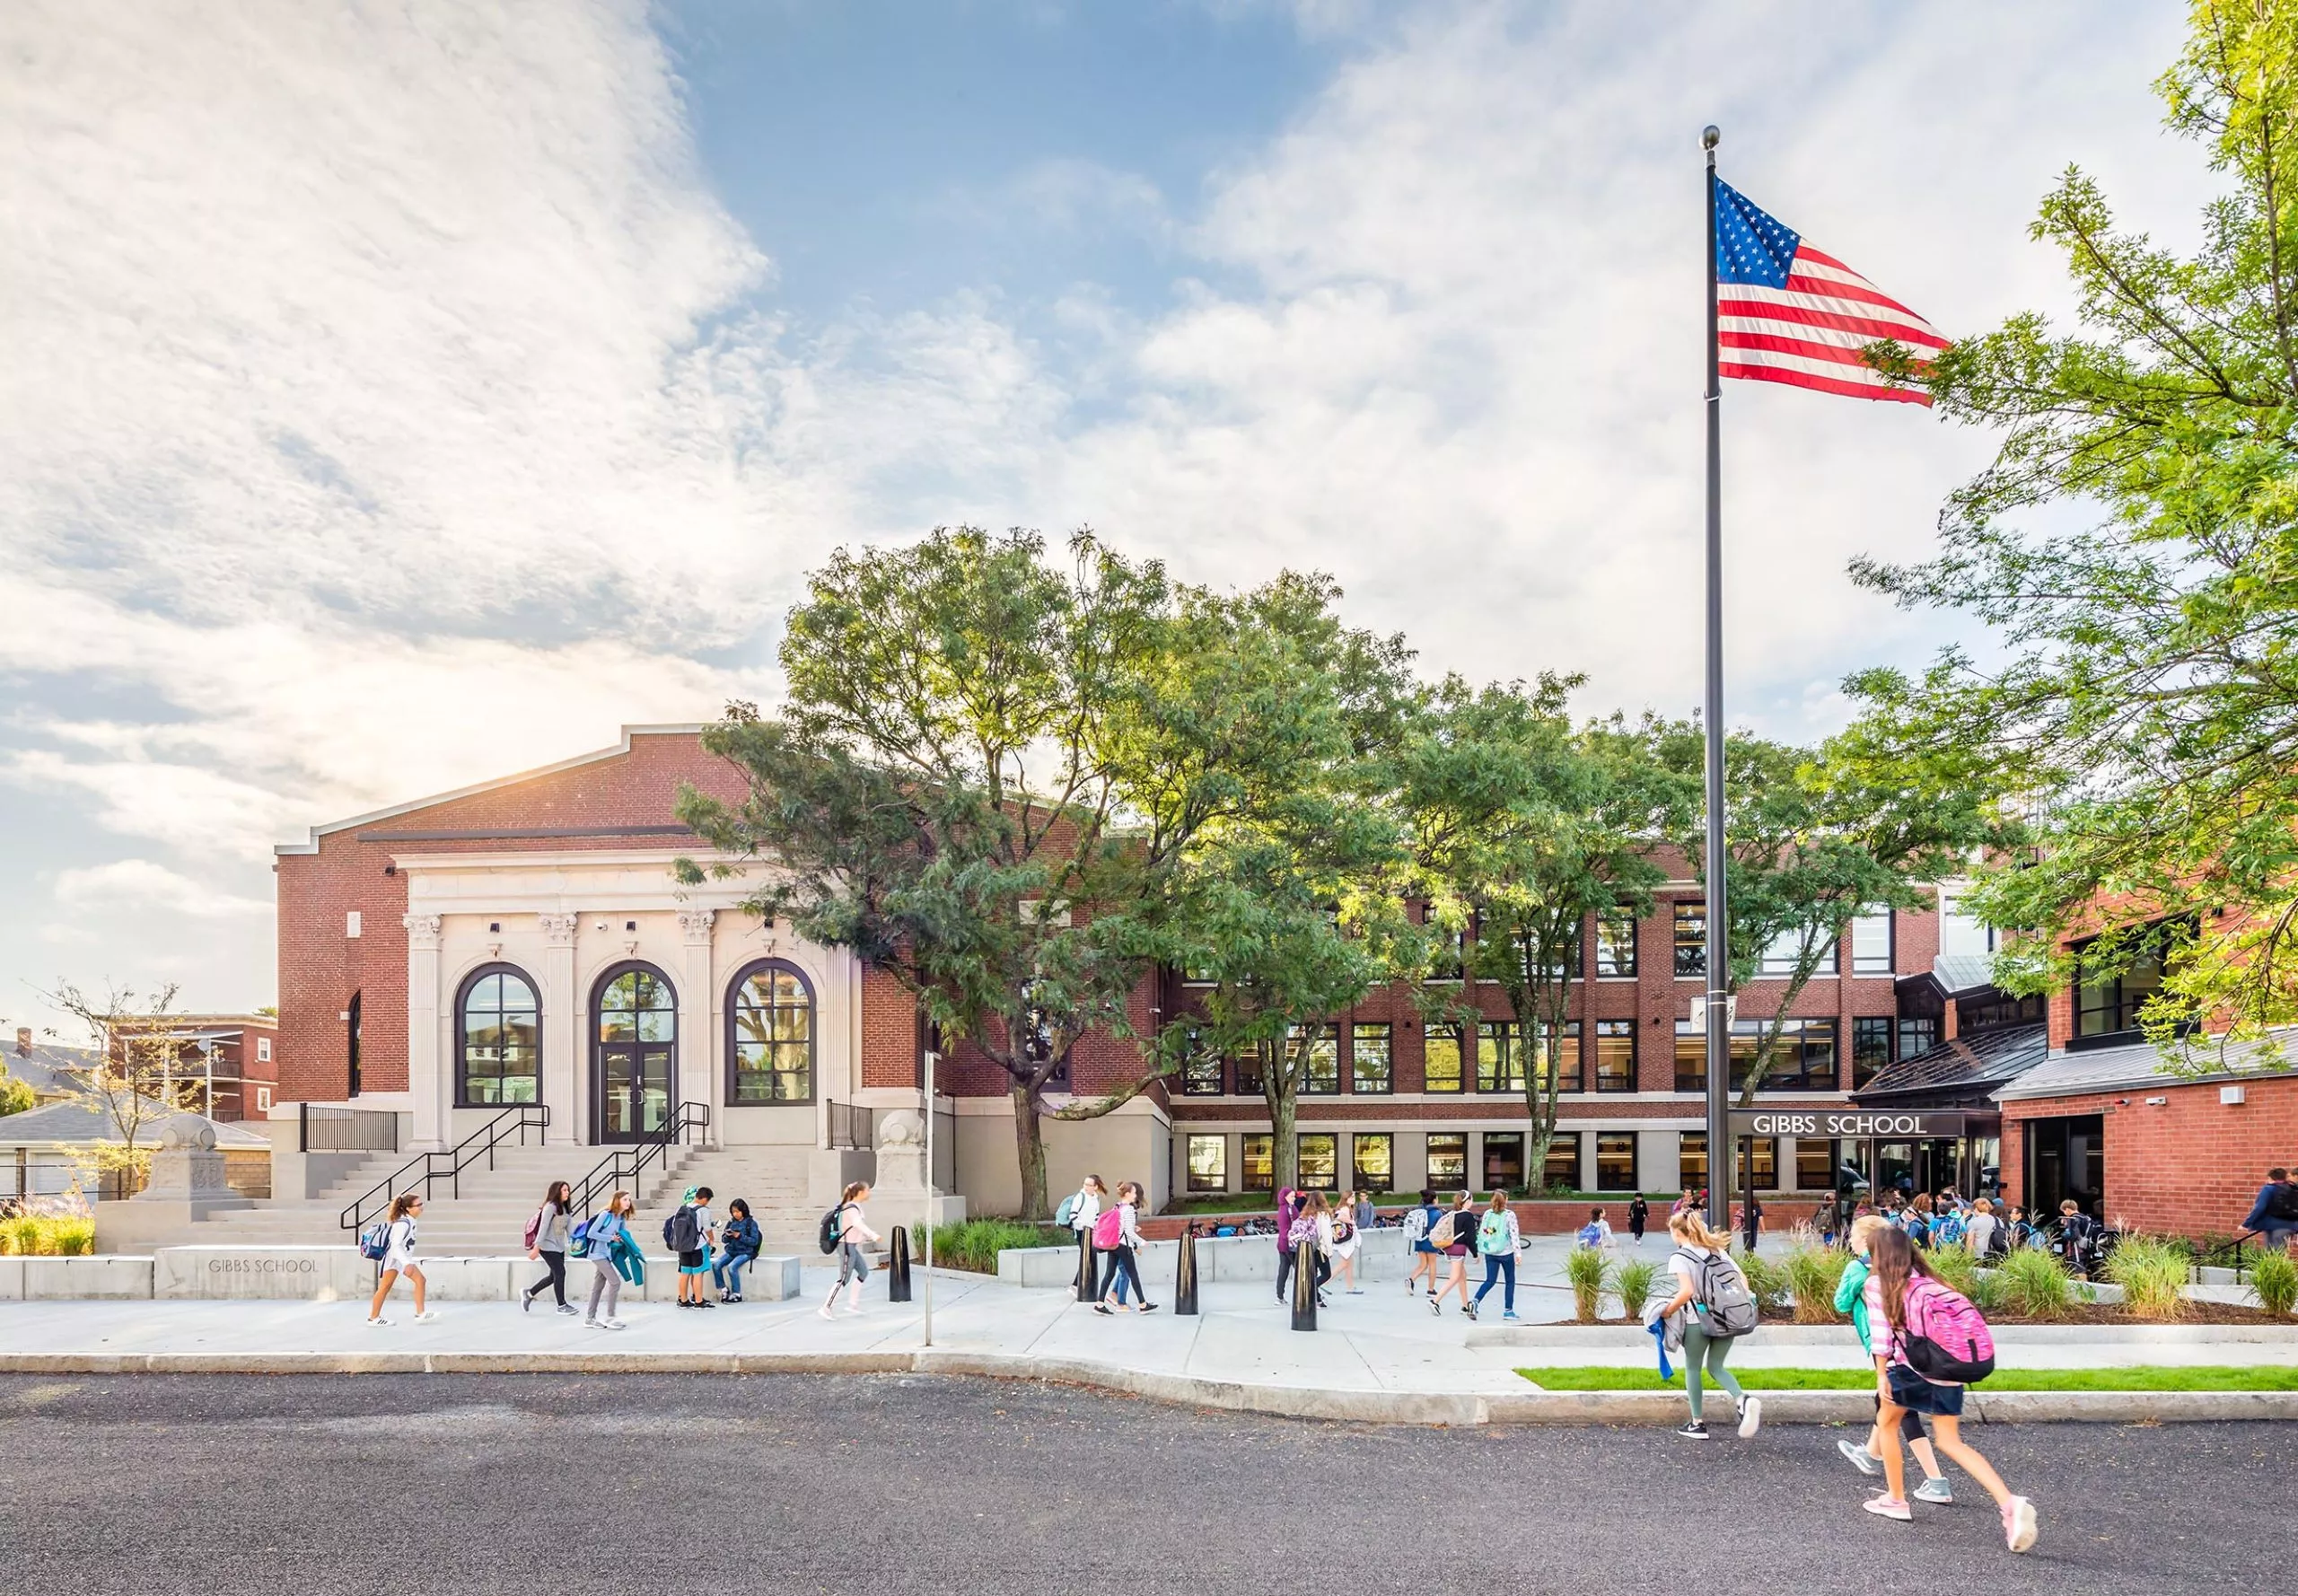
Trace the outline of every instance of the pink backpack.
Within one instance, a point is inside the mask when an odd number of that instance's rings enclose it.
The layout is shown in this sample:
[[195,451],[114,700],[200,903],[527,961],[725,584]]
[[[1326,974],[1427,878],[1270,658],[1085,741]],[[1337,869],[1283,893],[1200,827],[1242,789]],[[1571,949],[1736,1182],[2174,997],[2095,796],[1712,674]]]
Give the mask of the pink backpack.
[[1903,1358],[1916,1372],[1936,1382],[1967,1385],[1987,1378],[1995,1368],[1995,1348],[1989,1328],[1975,1304],[1949,1286],[1928,1276],[1916,1276],[1909,1280],[1902,1309],[1903,1324],[1897,1333]]
[[1103,1250],[1112,1250],[1119,1245],[1122,1238],[1122,1221],[1119,1208],[1113,1206],[1100,1215],[1095,1221],[1092,1234],[1093,1246]]

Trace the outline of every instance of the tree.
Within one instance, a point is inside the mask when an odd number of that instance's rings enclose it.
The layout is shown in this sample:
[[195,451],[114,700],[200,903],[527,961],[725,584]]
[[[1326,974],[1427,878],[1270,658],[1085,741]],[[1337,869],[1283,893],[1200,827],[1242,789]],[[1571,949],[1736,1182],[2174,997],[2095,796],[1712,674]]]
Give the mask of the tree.
[[[84,1101],[101,1113],[110,1135],[93,1144],[86,1159],[91,1177],[110,1177],[138,1185],[147,1170],[156,1136],[170,1118],[191,1109],[197,1082],[178,1075],[182,1044],[174,1033],[177,987],[171,983],[144,999],[132,988],[113,986],[100,1002],[69,981],[59,981],[55,990],[40,995],[50,1006],[72,1017],[85,1037],[92,1062],[73,1074],[74,1084]],[[47,1035],[59,1040],[57,1030],[49,1027]]]
[[[2041,846],[2033,855],[1996,860],[1969,900],[1991,924],[2029,932],[1997,965],[1997,980],[2022,991],[2111,975],[2159,950],[2159,933],[2110,934],[2073,954],[2067,940],[2098,925],[2183,923],[2196,934],[2144,1014],[2165,1050],[2198,1019],[2249,1039],[2298,1019],[2298,5],[2285,0],[2200,1],[2183,52],[2158,83],[2173,131],[2201,142],[2226,186],[2205,206],[2202,244],[2184,259],[2117,224],[2100,187],[2074,168],[2043,202],[2032,235],[2063,252],[2077,296],[2077,331],[2064,334],[2031,312],[1949,349],[1924,376],[1941,415],[2004,434],[1995,461],[1948,501],[1939,557],[1916,566],[1858,562],[1855,577],[1906,604],[1958,608],[1995,627],[2007,657],[1985,662],[1952,648],[1918,680],[1881,670],[1852,679],[1873,743],[1917,773],[1948,750],[2030,804]],[[2044,531],[2028,513],[2056,503],[2096,518],[2087,527]]]
[[[1926,885],[1965,873],[1974,859],[2013,842],[2016,829],[1998,813],[1987,784],[1970,779],[1964,764],[1944,757],[1924,768],[1925,781],[1875,754],[1872,726],[1861,725],[1811,751],[1739,733],[1727,738],[1725,751],[1726,992],[1734,995],[1759,974],[1783,983],[1776,1010],[1762,1021],[1739,1101],[1747,1109],[1771,1069],[1796,1000],[1815,976],[1836,960],[1843,933],[1854,918],[1887,909],[1925,908],[1934,899]],[[1703,767],[1705,740],[1698,723],[1652,722],[1647,728],[1661,762],[1689,783]],[[1697,812],[1677,841],[1705,883],[1705,821]]]
[[37,1106],[37,1096],[31,1084],[9,1074],[4,1067],[0,1067],[0,1118],[26,1111]]
[[1530,690],[1522,682],[1475,688],[1457,676],[1447,679],[1398,764],[1399,802],[1409,817],[1420,885],[1435,925],[1474,931],[1463,943],[1465,982],[1458,991],[1423,987],[1421,1008],[1432,1023],[1458,1027],[1465,1060],[1473,1056],[1482,1013],[1472,995],[1475,980],[1499,984],[1511,1007],[1516,1038],[1507,1075],[1520,1075],[1530,1124],[1527,1179],[1538,1179],[1556,1133],[1569,997],[1582,966],[1583,929],[1592,916],[1618,909],[1649,914],[1653,890],[1666,876],[1648,857],[1649,846],[1680,807],[1682,784],[1649,759],[1645,741],[1603,723],[1575,730],[1566,700],[1583,679],[1544,674]]

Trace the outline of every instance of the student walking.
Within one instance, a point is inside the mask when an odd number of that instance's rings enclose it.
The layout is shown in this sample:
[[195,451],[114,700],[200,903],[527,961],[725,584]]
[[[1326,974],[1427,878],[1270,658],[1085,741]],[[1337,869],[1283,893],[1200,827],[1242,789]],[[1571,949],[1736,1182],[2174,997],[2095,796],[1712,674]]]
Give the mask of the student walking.
[[2243,1232],[2259,1233],[2262,1246],[2273,1251],[2285,1250],[2294,1236],[2298,1236],[2298,1185],[2291,1182],[2287,1168],[2278,1167],[2270,1169],[2241,1226]]
[[849,1291],[846,1311],[851,1316],[862,1313],[861,1298],[871,1268],[864,1247],[881,1239],[865,1223],[862,1206],[872,1191],[867,1182],[855,1181],[845,1187],[838,1209],[840,1268],[838,1279],[820,1310],[820,1318],[830,1320],[841,1288]]
[[553,1181],[536,1215],[527,1224],[527,1257],[543,1262],[547,1272],[544,1277],[525,1289],[522,1296],[522,1311],[531,1311],[538,1295],[547,1288],[554,1293],[558,1314],[571,1315],[575,1311],[566,1299],[566,1251],[569,1245],[571,1185],[565,1180]]
[[762,1243],[761,1232],[746,1200],[738,1197],[730,1203],[728,1220],[720,1232],[721,1254],[712,1268],[713,1280],[720,1293],[720,1302],[736,1303],[742,1302],[741,1271],[758,1258]]
[[1357,1220],[1359,1206],[1353,1193],[1332,1209],[1329,1218],[1330,1254],[1334,1266],[1341,1276],[1346,1294],[1364,1294],[1355,1281],[1354,1263],[1358,1251],[1360,1229]]
[[[1836,1311],[1848,1313],[1870,1362],[1876,1356],[1865,1288],[1872,1273],[1872,1247],[1874,1235],[1890,1228],[1881,1216],[1870,1214],[1854,1221],[1849,1240],[1850,1257],[1834,1297]],[[1916,1458],[1925,1480],[1914,1493],[1914,1499],[1937,1504],[1952,1504],[1953,1495],[1917,1416],[1911,1411],[1903,1415],[1897,1434]],[[1881,1423],[1882,1392],[1880,1386],[1876,1393],[1876,1418],[1864,1443],[1843,1438],[1837,1443],[1840,1452],[1863,1475],[1874,1478],[1883,1473],[1884,1443]]]
[[1429,1228],[1443,1215],[1432,1190],[1424,1188],[1419,1195],[1419,1205],[1407,1213],[1405,1220],[1406,1244],[1411,1257],[1411,1268],[1406,1284],[1408,1297],[1415,1293],[1425,1275],[1426,1293],[1433,1298],[1437,1291],[1437,1253],[1428,1241]]
[[1616,1250],[1616,1239],[1608,1220],[1605,1208],[1599,1206],[1591,1209],[1589,1221],[1575,1233],[1575,1241],[1580,1247],[1610,1253]]
[[1913,1516],[1904,1491],[1904,1464],[1899,1443],[1902,1416],[1920,1412],[1932,1417],[1936,1446],[1985,1488],[1997,1504],[2008,1548],[2015,1554],[2030,1550],[2039,1534],[2038,1514],[2028,1498],[2013,1494],[1986,1458],[1960,1438],[1960,1428],[1965,1386],[1923,1375],[1908,1362],[1911,1322],[1920,1314],[1927,1326],[1934,1312],[1976,1312],[1968,1302],[1932,1276],[1905,1233],[1884,1230],[1871,1240],[1872,1271],[1864,1287],[1871,1328],[1879,1319],[1887,1329],[1885,1346],[1873,1354],[1878,1374],[1878,1416],[1887,1491],[1863,1504],[1867,1512],[1904,1522]]
[[1114,1306],[1123,1306],[1122,1286],[1128,1278],[1138,1302],[1133,1311],[1143,1313],[1153,1311],[1156,1305],[1148,1301],[1137,1271],[1137,1250],[1142,1241],[1137,1227],[1138,1209],[1145,1197],[1142,1188],[1134,1181],[1120,1182],[1115,1205],[1096,1222],[1095,1247],[1109,1257],[1100,1301],[1093,1305],[1095,1312],[1106,1316],[1114,1313]]
[[1069,1197],[1057,1212],[1057,1223],[1067,1223],[1080,1254],[1080,1276],[1073,1285],[1081,1302],[1094,1293],[1096,1265],[1089,1250],[1090,1239],[1107,1200],[1107,1190],[1101,1178],[1095,1174],[1085,1175],[1077,1192]]
[[1355,1194],[1354,1210],[1351,1216],[1355,1229],[1360,1234],[1376,1228],[1378,1215],[1372,1191],[1364,1190]]
[[1521,1244],[1520,1225],[1504,1191],[1495,1191],[1477,1227],[1477,1249],[1484,1262],[1484,1278],[1473,1299],[1464,1300],[1464,1311],[1472,1321],[1478,1317],[1478,1307],[1496,1282],[1504,1280],[1503,1320],[1513,1321],[1518,1318],[1513,1305],[1516,1275],[1516,1255]]
[[1292,1239],[1293,1227],[1303,1206],[1307,1194],[1293,1188],[1285,1188],[1277,1192],[1277,1212],[1275,1239],[1278,1260],[1276,1295],[1277,1302],[1282,1305],[1288,1302],[1288,1289],[1296,1261],[1296,1254]]
[[437,1317],[426,1308],[426,1281],[415,1258],[417,1223],[425,1203],[422,1195],[410,1192],[395,1198],[387,1215],[385,1252],[381,1261],[379,1283],[372,1300],[367,1323],[380,1328],[392,1322],[382,1317],[382,1307],[396,1280],[403,1274],[412,1285],[415,1311],[413,1323],[429,1323]]
[[1712,1380],[1731,1394],[1740,1411],[1738,1433],[1743,1439],[1756,1435],[1760,1425],[1761,1400],[1746,1393],[1724,1364],[1734,1338],[1753,1327],[1756,1306],[1742,1273],[1729,1253],[1729,1238],[1710,1229],[1696,1211],[1687,1210],[1671,1216],[1669,1230],[1677,1245],[1668,1261],[1679,1285],[1674,1295],[1658,1311],[1662,1319],[1683,1311],[1682,1332],[1689,1422],[1675,1433],[1686,1438],[1706,1439],[1703,1417],[1705,1382]]
[[[627,1223],[635,1210],[635,1199],[627,1191],[614,1192],[604,1211],[589,1221],[584,1231],[585,1256],[592,1262],[594,1270],[585,1321],[586,1328],[618,1332],[626,1327],[617,1315],[619,1292],[627,1276],[635,1284],[643,1282],[643,1261]],[[604,1317],[600,1313],[603,1297]]]
[[1467,1278],[1467,1259],[1477,1241],[1478,1216],[1471,1209],[1472,1195],[1465,1190],[1457,1194],[1452,1207],[1431,1226],[1431,1242],[1449,1262],[1447,1276],[1443,1285],[1428,1297],[1432,1312],[1441,1318],[1443,1298],[1457,1292],[1463,1313],[1473,1319]]
[[1646,1230],[1650,1212],[1649,1204],[1642,1194],[1638,1193],[1632,1199],[1627,1209],[1627,1219],[1633,1243],[1639,1250]]

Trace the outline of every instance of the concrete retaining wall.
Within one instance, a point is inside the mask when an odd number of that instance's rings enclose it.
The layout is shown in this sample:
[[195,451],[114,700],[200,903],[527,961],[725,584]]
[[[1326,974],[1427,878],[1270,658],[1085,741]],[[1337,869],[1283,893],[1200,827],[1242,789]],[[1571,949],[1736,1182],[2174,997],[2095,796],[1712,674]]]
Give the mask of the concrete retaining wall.
[[[161,1247],[149,1255],[0,1258],[0,1301],[116,1300],[276,1300],[329,1302],[365,1300],[375,1289],[377,1267],[351,1247]],[[443,1302],[509,1302],[542,1273],[539,1265],[522,1257],[430,1257],[420,1258],[431,1297]],[[764,1256],[746,1271],[745,1295],[762,1300],[787,1300],[803,1294],[799,1257]],[[667,1256],[647,1258],[644,1287],[624,1286],[625,1294],[645,1301],[670,1301],[675,1294],[676,1258]],[[592,1271],[585,1260],[570,1261],[569,1300],[587,1297]]]

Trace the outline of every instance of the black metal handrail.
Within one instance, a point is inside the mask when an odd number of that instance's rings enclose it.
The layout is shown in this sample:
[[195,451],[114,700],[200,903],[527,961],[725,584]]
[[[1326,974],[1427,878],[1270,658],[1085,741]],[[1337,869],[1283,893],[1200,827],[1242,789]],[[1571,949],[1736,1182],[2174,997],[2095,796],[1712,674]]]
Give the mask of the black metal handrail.
[[864,1151],[874,1150],[875,1111],[865,1106],[831,1101],[826,1106],[828,1148]]
[[426,1200],[437,1181],[451,1180],[455,1197],[460,1197],[460,1174],[484,1157],[489,1169],[493,1169],[495,1150],[514,1132],[523,1146],[528,1130],[546,1131],[550,1118],[548,1104],[521,1103],[503,1110],[446,1153],[423,1153],[398,1169],[341,1211],[340,1228],[358,1232],[370,1217],[366,1208],[380,1197],[384,1209],[396,1194],[420,1180]]
[[304,1153],[360,1151],[399,1152],[398,1114],[388,1111],[354,1109],[305,1102],[298,1105],[298,1150]]
[[692,1134],[707,1128],[711,1118],[709,1106],[697,1101],[681,1101],[659,1129],[637,1143],[616,1148],[576,1185],[570,1199],[571,1209],[586,1219],[592,1215],[602,1196],[627,1188],[636,1188],[639,1177],[651,1162],[659,1162],[667,1173],[671,1162],[670,1151]]

